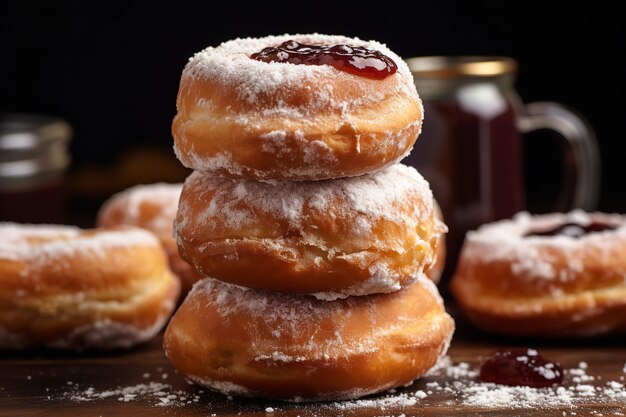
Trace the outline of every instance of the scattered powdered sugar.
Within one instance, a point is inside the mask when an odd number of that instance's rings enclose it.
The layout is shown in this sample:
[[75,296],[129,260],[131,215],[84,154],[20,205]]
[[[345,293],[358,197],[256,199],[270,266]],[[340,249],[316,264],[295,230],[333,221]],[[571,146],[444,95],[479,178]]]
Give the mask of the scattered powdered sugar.
[[546,389],[540,390],[535,388],[525,387],[520,387],[498,386],[494,384],[479,384],[465,388],[463,393],[464,399],[464,403],[468,405],[489,408],[532,409],[561,406],[566,405],[571,405],[573,395],[570,391],[563,389]]
[[160,235],[165,235],[171,238],[172,223],[176,215],[182,184],[155,183],[155,184],[138,185],[113,195],[102,207],[98,216],[98,223],[105,226],[113,220],[108,218],[115,212],[116,218],[116,224],[121,224],[142,227]]
[[[387,408],[394,407],[408,407],[416,405],[419,399],[425,398],[420,395],[425,394],[423,391],[418,391],[414,393],[404,393],[396,395],[386,396],[379,398],[355,400],[350,400],[342,402],[338,402],[332,403],[332,408],[339,410],[349,410],[359,408],[375,408],[381,411],[385,411]],[[415,395],[418,393],[422,393],[419,395]]]
[[200,395],[180,390],[173,390],[171,385],[158,382],[150,382],[148,383],[99,391],[92,387],[83,390],[76,386],[74,390],[69,392],[64,393],[63,397],[75,402],[88,402],[109,399],[115,399],[120,402],[143,401],[149,401],[155,406],[181,407],[187,404],[198,403],[200,400]]
[[[586,376],[588,381],[596,381],[600,378],[587,374],[587,366],[583,363],[565,371],[565,379],[562,385],[547,388],[513,387],[481,382],[478,378],[478,368],[466,362],[453,363],[447,355],[429,372],[417,381],[419,388],[407,388],[391,389],[385,394],[360,399],[303,405],[282,403],[280,408],[295,411],[304,417],[370,409],[384,413],[376,415],[411,415],[422,407],[432,408],[442,404],[448,407],[469,407],[473,410],[553,410],[558,413],[565,409],[564,415],[622,415],[626,401],[626,392],[623,382],[611,381],[595,384],[574,382],[572,376]],[[67,381],[67,391],[61,394],[61,399],[68,399],[75,402],[110,401],[129,402],[138,401],[147,402],[156,407],[182,407],[199,403],[205,406],[222,402],[224,397],[206,399],[204,391],[193,388],[178,390],[161,380],[100,390],[91,386],[84,388],[74,381]],[[251,396],[250,391],[235,384],[203,381],[198,381],[202,385],[209,386],[218,384],[220,391],[236,395]],[[281,403],[259,404],[259,411],[269,413],[281,411],[277,406]],[[346,398],[367,394],[355,391],[346,394]],[[594,409],[589,405],[590,397],[601,409]],[[299,403],[304,399],[294,398],[292,402]],[[237,402],[231,402],[230,407],[237,406]]]
[[443,371],[447,377],[453,380],[458,380],[462,378],[468,378],[473,379],[477,378],[479,374],[478,370],[472,368],[470,364],[465,362],[459,363],[454,367],[448,357],[447,360],[444,360],[442,366],[437,367],[434,371],[428,374],[434,374]]
[[[387,395],[371,398],[333,403],[328,405],[329,409],[347,410],[363,408],[375,408],[384,411],[388,408],[401,409],[413,406],[431,406],[442,402],[454,406],[470,406],[474,409],[516,410],[527,409],[538,410],[552,408],[558,409],[567,408],[574,416],[579,404],[586,403],[588,398],[593,397],[594,402],[608,408],[622,408],[626,403],[626,391],[622,382],[608,381],[603,385],[597,386],[586,383],[576,383],[573,378],[566,378],[563,385],[546,388],[534,388],[518,386],[507,386],[481,382],[478,378],[479,370],[467,362],[453,363],[449,357],[444,357],[435,367],[422,378],[424,389],[411,392],[396,393],[394,389]],[[566,375],[584,376],[588,382],[597,379],[586,373],[587,365],[583,363],[579,367],[566,370]],[[591,411],[586,404],[584,410]]]

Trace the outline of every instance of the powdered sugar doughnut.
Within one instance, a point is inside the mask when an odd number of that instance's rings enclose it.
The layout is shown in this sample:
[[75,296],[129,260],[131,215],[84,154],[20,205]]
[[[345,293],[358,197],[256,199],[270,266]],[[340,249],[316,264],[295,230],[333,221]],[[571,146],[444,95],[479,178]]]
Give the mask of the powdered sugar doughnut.
[[164,337],[164,348],[169,359],[180,372],[196,383],[225,394],[254,396],[292,400],[330,400],[354,398],[382,391],[409,383],[434,366],[447,350],[454,328],[454,322],[445,312],[442,301],[433,283],[422,277],[414,285],[393,294],[364,296],[332,301],[318,300],[309,296],[260,291],[232,285],[208,278],[196,284],[169,324]]
[[99,211],[97,222],[99,226],[108,227],[122,225],[136,226],[148,230],[156,235],[167,253],[170,267],[181,283],[183,295],[187,293],[195,282],[201,279],[201,275],[196,272],[191,266],[180,258],[175,240],[173,236],[173,222],[176,215],[182,184],[177,184],[155,183],[157,184],[138,185],[116,194],[106,201]]
[[[309,180],[359,175],[394,164],[409,153],[421,129],[423,111],[410,71],[402,59],[381,43],[340,36],[312,34],[273,36],[232,40],[215,47],[210,47],[193,56],[183,71],[177,102],[178,113],[172,123],[176,154],[183,164],[195,170],[249,179]],[[348,44],[382,52],[397,65],[397,72],[381,80],[372,79],[343,72],[329,65],[302,65],[278,62],[263,62],[252,59],[251,55],[271,46],[277,46],[289,40],[316,45]]]
[[413,282],[434,261],[438,239],[446,227],[435,218],[433,198],[428,184],[415,169],[399,164],[378,172],[358,177],[312,182],[264,182],[224,178],[195,172],[185,181],[175,224],[175,233],[181,256],[204,275],[247,287],[287,292],[312,293],[327,299],[357,295],[394,292]]
[[462,308],[476,325],[485,329],[509,334],[553,337],[565,335],[585,336],[626,330],[626,216],[597,213],[587,214],[581,211],[574,211],[569,213],[532,216],[522,212],[512,219],[483,226],[467,236],[456,273],[451,284],[454,295]]
[[96,229],[86,231],[66,226],[20,225],[11,223],[0,223],[0,348],[19,348],[44,346],[68,349],[102,349],[127,348],[150,339],[160,330],[174,309],[179,292],[179,284],[168,269],[165,255],[157,239],[147,231],[131,228]]

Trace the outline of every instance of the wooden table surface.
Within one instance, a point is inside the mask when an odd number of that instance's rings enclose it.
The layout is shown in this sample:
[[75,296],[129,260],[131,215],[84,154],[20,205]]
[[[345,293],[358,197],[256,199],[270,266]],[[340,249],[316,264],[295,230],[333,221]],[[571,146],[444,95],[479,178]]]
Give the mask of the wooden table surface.
[[[552,407],[534,407],[512,410],[508,407],[489,408],[467,405],[455,392],[436,391],[408,406],[401,403],[391,404],[382,409],[367,402],[363,404],[351,402],[351,407],[315,403],[301,404],[226,398],[191,385],[175,371],[164,356],[161,349],[161,336],[149,343],[132,351],[103,354],[70,354],[55,352],[0,352],[0,416],[69,416],[73,417],[92,416],[114,417],[131,416],[267,416],[324,416],[328,415],[371,416],[435,416],[561,416],[565,415],[588,416],[626,415],[626,395],[604,400],[594,397],[584,398],[575,404]],[[501,347],[530,346],[538,348],[547,357],[557,361],[565,368],[576,368],[581,360],[588,363],[588,374],[598,376],[588,384],[605,386],[607,381],[624,381],[624,368],[626,360],[626,338],[586,341],[533,342],[512,340],[486,335],[473,330],[465,323],[457,322],[459,328],[448,354],[454,362],[468,362],[473,366],[478,366],[481,356]],[[174,405],[159,405],[164,401],[155,396],[143,395],[124,403],[118,395],[90,401],[77,402],[70,397],[91,387],[99,392],[151,382],[158,382],[171,386],[164,390],[180,399],[181,394],[188,397],[183,403],[174,400]],[[412,393],[420,390],[429,391],[428,382],[444,384],[449,377],[444,374],[422,378],[410,387],[399,389],[398,393]],[[571,376],[567,376],[564,386],[571,385]],[[267,407],[273,407],[274,413],[265,412]]]

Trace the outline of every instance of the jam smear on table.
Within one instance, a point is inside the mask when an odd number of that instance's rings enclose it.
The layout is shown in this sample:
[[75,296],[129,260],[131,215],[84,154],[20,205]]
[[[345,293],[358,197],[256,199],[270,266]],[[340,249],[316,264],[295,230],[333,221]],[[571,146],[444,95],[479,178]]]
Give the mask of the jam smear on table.
[[276,47],[268,47],[259,52],[252,54],[250,58],[265,62],[276,62],[309,65],[330,65],[339,70],[355,75],[378,80],[383,79],[397,71],[397,66],[393,60],[380,52],[362,47],[341,44],[329,46],[301,44],[293,40],[289,40]]
[[563,370],[559,364],[545,359],[537,350],[530,348],[517,348],[497,351],[486,357],[481,366],[480,371],[480,379],[485,382],[490,382],[503,385],[514,386],[525,386],[537,388],[553,386],[551,385],[562,382],[563,378]]
[[589,234],[604,231],[617,229],[617,226],[599,222],[593,222],[587,225],[583,225],[571,222],[563,224],[551,229],[543,230],[532,230],[525,235],[525,237],[534,236],[544,237],[557,236],[566,236],[574,238],[579,238]]

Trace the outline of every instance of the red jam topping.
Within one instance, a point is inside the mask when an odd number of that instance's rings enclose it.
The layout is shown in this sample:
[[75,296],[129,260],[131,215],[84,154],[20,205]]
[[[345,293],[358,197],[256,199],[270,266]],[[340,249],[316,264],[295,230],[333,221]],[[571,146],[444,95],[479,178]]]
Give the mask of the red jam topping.
[[289,40],[276,47],[268,47],[257,53],[252,54],[250,58],[265,62],[277,62],[308,65],[330,65],[339,70],[363,77],[374,79],[383,79],[397,71],[397,66],[393,60],[380,52],[359,46],[344,45],[324,46],[302,44],[293,40]]
[[525,386],[538,388],[551,386],[556,383],[561,383],[563,379],[563,371],[559,364],[545,359],[537,350],[529,348],[517,348],[519,349],[501,350],[493,353],[486,357],[480,369],[480,379],[486,382],[490,382],[503,385],[514,386]]
[[615,230],[618,226],[597,222],[593,222],[587,225],[583,225],[576,223],[567,223],[551,229],[545,230],[533,230],[527,233],[524,237],[535,236],[543,237],[556,236],[566,236],[574,238],[579,238],[588,234],[610,230]]

